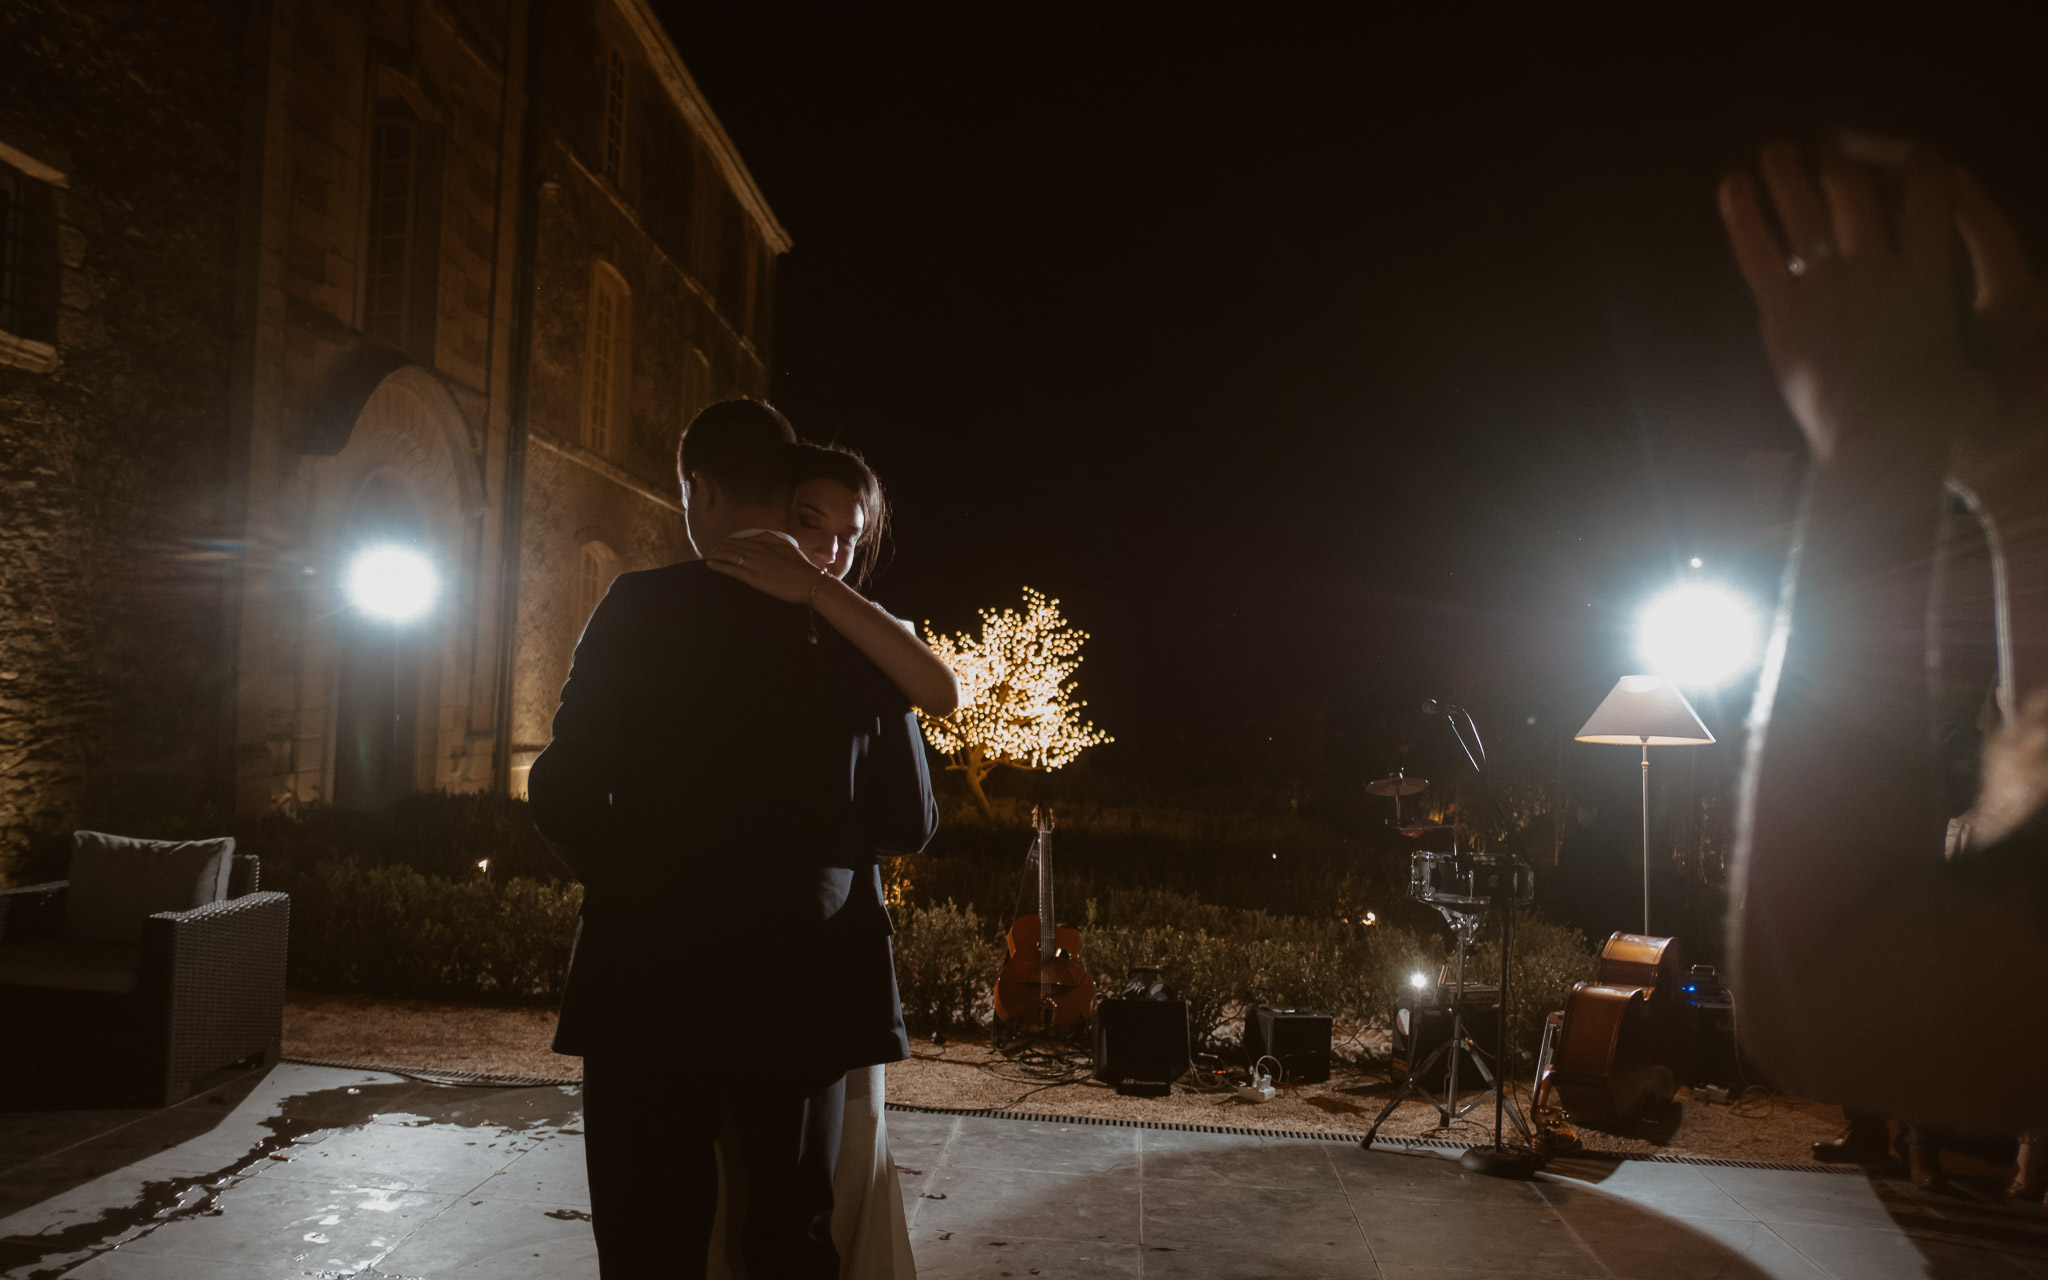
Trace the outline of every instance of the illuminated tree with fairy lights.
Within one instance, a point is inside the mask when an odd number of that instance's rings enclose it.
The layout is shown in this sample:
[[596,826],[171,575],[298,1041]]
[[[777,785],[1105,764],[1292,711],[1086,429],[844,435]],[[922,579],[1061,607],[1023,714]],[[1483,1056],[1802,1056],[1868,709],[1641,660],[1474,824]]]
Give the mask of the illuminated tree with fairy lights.
[[994,816],[982,783],[998,767],[1053,770],[1072,762],[1084,748],[1114,740],[1080,717],[1086,703],[1075,698],[1072,676],[1080,662],[1079,649],[1089,636],[1064,621],[1057,601],[1026,587],[1023,609],[981,609],[981,635],[939,635],[926,623],[926,641],[954,672],[962,693],[959,707],[950,715],[920,717],[929,742],[949,757],[948,769],[961,772],[984,813]]

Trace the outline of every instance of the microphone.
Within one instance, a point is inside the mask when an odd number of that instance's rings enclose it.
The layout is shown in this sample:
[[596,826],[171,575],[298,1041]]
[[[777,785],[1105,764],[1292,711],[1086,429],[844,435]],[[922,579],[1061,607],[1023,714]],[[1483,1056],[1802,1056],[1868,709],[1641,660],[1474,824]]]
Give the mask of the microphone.
[[1421,709],[1423,715],[1430,716],[1448,716],[1463,709],[1447,701],[1440,701],[1436,699],[1428,699],[1423,702]]

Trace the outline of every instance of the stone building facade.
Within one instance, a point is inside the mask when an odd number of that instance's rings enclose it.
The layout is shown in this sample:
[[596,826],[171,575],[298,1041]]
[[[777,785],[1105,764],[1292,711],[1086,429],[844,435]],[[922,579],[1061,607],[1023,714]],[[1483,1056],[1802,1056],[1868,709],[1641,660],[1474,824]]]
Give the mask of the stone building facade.
[[[7,237],[0,273],[0,865],[33,834],[93,819],[186,812],[206,799],[247,812],[319,802],[374,806],[409,790],[521,790],[582,622],[613,574],[686,554],[672,452],[687,415],[716,397],[765,393],[772,266],[788,241],[644,0],[282,0],[141,6],[74,1],[9,5],[0,22],[0,206]],[[355,555],[388,544],[422,555],[440,583],[432,608],[403,626],[365,616],[344,587]]]

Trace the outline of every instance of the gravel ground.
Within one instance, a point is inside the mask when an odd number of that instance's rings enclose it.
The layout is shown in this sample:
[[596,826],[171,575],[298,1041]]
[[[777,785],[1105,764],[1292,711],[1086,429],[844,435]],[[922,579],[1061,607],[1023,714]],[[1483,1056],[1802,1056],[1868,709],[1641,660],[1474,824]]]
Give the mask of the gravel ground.
[[[912,1060],[889,1069],[889,1101],[914,1105],[996,1108],[1147,1121],[1363,1134],[1397,1087],[1384,1070],[1339,1064],[1327,1083],[1284,1086],[1270,1102],[1250,1102],[1222,1089],[1184,1081],[1166,1098],[1124,1097],[1094,1079],[1051,1085],[1033,1075],[1033,1063],[1008,1059],[979,1038],[953,1039],[943,1047],[914,1043]],[[1580,1130],[1586,1149],[1613,1153],[1690,1155],[1789,1163],[1808,1163],[1811,1142],[1836,1135],[1844,1124],[1839,1107],[1757,1091],[1735,1106],[1710,1103],[1683,1093],[1661,1125],[1645,1124],[1624,1135]],[[1493,1114],[1491,1099],[1445,1131],[1434,1108],[1411,1098],[1380,1129],[1382,1136],[1490,1137]],[[1527,1084],[1515,1093],[1527,1114]]]
[[[1050,1083],[1041,1072],[1056,1063],[1010,1058],[993,1050],[984,1037],[954,1037],[943,1047],[917,1041],[912,1059],[888,1068],[889,1101],[922,1106],[1007,1109],[1157,1122],[1314,1131],[1364,1131],[1395,1088],[1383,1072],[1340,1066],[1326,1084],[1285,1086],[1273,1101],[1257,1104],[1185,1081],[1164,1098],[1122,1097],[1101,1082]],[[581,1061],[549,1051],[555,1016],[551,1009],[509,1009],[343,995],[291,992],[285,1010],[285,1054],[294,1057],[527,1076],[581,1078]],[[1830,1105],[1756,1091],[1737,1105],[1714,1104],[1683,1094],[1665,1121],[1622,1136],[1582,1130],[1587,1149],[1620,1153],[1661,1153],[1789,1163],[1807,1163],[1810,1143],[1840,1132],[1842,1112]],[[1411,1099],[1380,1130],[1385,1135],[1475,1137],[1491,1133],[1491,1102],[1443,1132],[1428,1105]],[[1381,1048],[1367,1037],[1349,1041],[1351,1051]],[[1085,1057],[1077,1053],[1070,1060],[1085,1076]]]

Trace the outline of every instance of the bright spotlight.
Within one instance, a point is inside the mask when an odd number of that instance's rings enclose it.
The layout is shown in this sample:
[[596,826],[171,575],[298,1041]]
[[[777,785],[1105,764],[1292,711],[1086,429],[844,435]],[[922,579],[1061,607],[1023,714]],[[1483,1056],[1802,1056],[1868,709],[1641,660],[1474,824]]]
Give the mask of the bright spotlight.
[[1638,655],[1654,670],[1689,688],[1710,688],[1754,667],[1761,653],[1761,630],[1756,612],[1743,598],[1722,587],[1699,584],[1676,587],[1653,600],[1642,612],[1637,631]]
[[387,545],[370,548],[358,554],[348,568],[345,585],[348,598],[357,608],[374,617],[394,623],[415,619],[431,607],[437,595],[438,579],[431,562],[419,552],[400,546]]
[[1410,975],[1409,981],[1411,986],[1419,991],[1425,988],[1428,984],[1428,979],[1423,972],[1418,971]]

